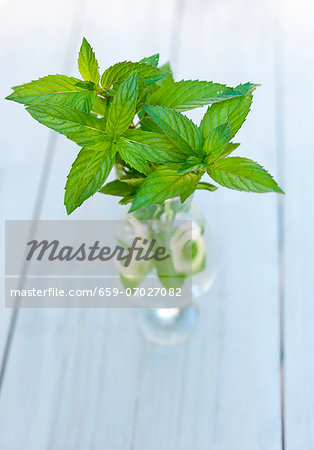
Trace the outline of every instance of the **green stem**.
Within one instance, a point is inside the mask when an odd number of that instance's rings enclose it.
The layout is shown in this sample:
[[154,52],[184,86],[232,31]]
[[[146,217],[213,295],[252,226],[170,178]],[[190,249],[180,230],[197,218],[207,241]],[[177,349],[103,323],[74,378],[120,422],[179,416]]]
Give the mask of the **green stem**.
[[171,204],[169,201],[166,201],[164,205],[165,215],[167,221],[171,221],[172,217]]

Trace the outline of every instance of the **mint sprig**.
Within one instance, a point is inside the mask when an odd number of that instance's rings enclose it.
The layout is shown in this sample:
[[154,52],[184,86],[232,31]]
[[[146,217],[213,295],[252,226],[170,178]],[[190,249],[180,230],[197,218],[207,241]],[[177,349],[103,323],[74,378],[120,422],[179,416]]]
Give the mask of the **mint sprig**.
[[[132,203],[130,211],[162,203],[169,198],[180,197],[182,203],[197,189],[215,191],[218,187],[201,179],[206,174],[219,185],[232,189],[251,192],[283,192],[269,173],[259,164],[247,158],[229,156],[240,145],[231,141],[243,124],[250,110],[254,91],[258,85],[251,83],[242,84],[233,88],[217,83],[195,80],[175,81],[169,63],[159,66],[159,54],[146,57],[138,62],[124,61],[107,68],[100,77],[99,65],[94,52],[84,37],[78,56],[78,69],[83,79],[61,75],[50,75],[13,88],[7,99],[23,104],[34,119],[77,143],[82,148],[74,162],[67,178],[64,202],[69,215],[86,200],[97,192],[121,197],[120,204]],[[199,126],[181,113],[205,105],[209,105]],[[104,185],[114,166],[118,178]]]
[[84,37],[79,54],[78,61],[78,67],[80,72],[82,76],[85,81],[91,81],[97,85],[100,80],[98,63],[96,59],[95,54],[92,48]]

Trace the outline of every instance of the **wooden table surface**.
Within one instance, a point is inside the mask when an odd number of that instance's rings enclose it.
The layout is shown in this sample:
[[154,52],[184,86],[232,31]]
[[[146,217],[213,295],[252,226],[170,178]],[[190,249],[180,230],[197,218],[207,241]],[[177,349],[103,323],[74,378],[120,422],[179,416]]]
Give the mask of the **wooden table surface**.
[[[76,56],[83,35],[92,43],[103,69],[120,60],[136,60],[159,51],[163,62],[170,58],[177,78],[210,79],[232,85],[247,81],[262,83],[256,93],[251,113],[239,135],[241,146],[238,153],[259,161],[275,175],[287,196],[245,194],[224,189],[196,197],[210,224],[218,235],[221,249],[220,271],[212,290],[200,300],[200,320],[192,339],[182,345],[162,348],[145,342],[139,333],[131,310],[34,309],[14,311],[4,308],[4,299],[0,311],[0,450],[314,450],[314,224],[313,185],[314,163],[313,114],[314,84],[313,80],[314,6],[310,0],[132,0],[55,0],[51,2],[35,0],[0,0],[1,99],[8,94],[10,87],[50,73],[77,74]],[[4,219],[64,219],[63,192],[65,178],[77,149],[75,144],[50,132],[28,116],[20,105],[1,101],[1,184],[1,228],[3,236]],[[73,220],[82,218],[103,219],[120,217],[115,199],[96,196],[73,215]],[[198,120],[202,111],[196,111],[192,117]]]

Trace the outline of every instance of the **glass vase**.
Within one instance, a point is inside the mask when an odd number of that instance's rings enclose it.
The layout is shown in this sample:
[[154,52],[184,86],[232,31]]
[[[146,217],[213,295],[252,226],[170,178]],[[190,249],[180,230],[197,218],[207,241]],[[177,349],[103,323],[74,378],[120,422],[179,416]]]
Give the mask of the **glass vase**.
[[[166,271],[157,280],[162,288],[171,289],[189,282],[191,286],[190,305],[184,307],[176,306],[140,308],[136,310],[136,318],[139,329],[144,338],[156,344],[168,345],[175,344],[185,341],[191,334],[196,326],[199,312],[198,303],[198,298],[208,291],[213,283],[218,269],[218,243],[215,235],[206,222],[200,209],[191,196],[187,201],[182,204],[179,198],[167,200],[161,205],[154,205],[143,208],[127,215],[127,222],[140,226],[149,223],[149,228],[154,230],[155,236],[160,236],[160,229],[165,234],[165,229],[172,238],[178,229],[178,224],[190,223],[191,231],[188,238],[183,238],[183,243],[180,254],[171,247],[171,257],[167,264]],[[159,269],[153,268],[147,263],[138,264],[136,271],[137,279],[134,283],[134,269],[132,276],[129,271],[122,271],[124,286],[140,286],[143,279],[155,273],[156,279],[159,274]],[[190,254],[188,258],[184,258],[186,253]],[[185,272],[186,265],[189,270]]]

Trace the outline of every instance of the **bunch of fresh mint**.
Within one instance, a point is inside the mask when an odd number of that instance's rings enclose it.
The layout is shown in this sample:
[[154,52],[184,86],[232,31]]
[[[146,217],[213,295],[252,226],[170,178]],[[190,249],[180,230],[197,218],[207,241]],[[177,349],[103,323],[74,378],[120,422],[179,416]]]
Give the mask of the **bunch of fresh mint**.
[[[14,87],[13,93],[6,98],[24,104],[28,112],[39,122],[71,139],[82,147],[69,173],[65,189],[65,204],[68,215],[91,196],[98,192],[122,197],[120,204],[132,203],[130,212],[152,204],[161,204],[167,199],[180,196],[182,203],[197,189],[217,190],[217,186],[200,180],[206,172],[219,185],[238,190],[257,192],[283,192],[269,173],[254,161],[241,157],[228,157],[240,145],[231,141],[243,123],[250,109],[255,84],[248,83],[232,88],[217,83],[194,80],[175,82],[169,64],[158,67],[159,55],[154,55],[137,62],[122,62],[109,67],[100,78],[98,63],[92,48],[84,37],[79,54],[78,67],[84,81],[63,75],[49,75],[26,84]],[[181,113],[210,103],[199,127]],[[102,186],[115,165],[118,179]]]

